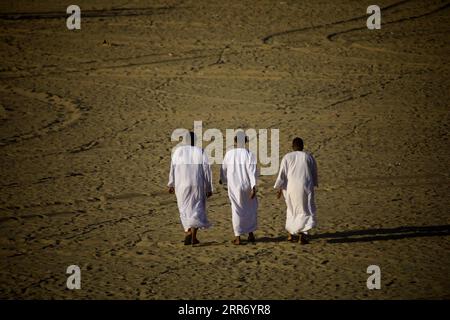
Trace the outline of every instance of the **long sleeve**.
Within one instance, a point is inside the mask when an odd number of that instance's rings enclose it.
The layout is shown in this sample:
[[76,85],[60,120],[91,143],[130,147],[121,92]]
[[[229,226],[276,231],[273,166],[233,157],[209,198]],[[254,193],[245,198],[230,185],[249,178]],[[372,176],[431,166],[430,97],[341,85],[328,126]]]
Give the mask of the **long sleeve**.
[[205,188],[205,192],[213,192],[213,184],[212,173],[208,158],[206,154],[203,154],[203,164],[204,178],[205,178],[204,182]]
[[174,187],[175,185],[175,169],[172,159],[171,161],[169,174],[169,178],[168,187]]
[[312,178],[314,186],[317,187],[318,187],[318,179],[317,164],[313,156],[311,155],[309,155],[309,161],[311,173]]
[[287,162],[285,158],[283,158],[281,164],[279,173],[274,186],[275,189],[286,189],[287,187]]
[[227,162],[226,164],[227,158],[227,154],[226,154],[223,160],[223,162],[220,168],[220,179],[222,183],[223,184],[227,184]]
[[250,152],[249,154],[250,160],[248,164],[248,170],[250,183],[252,188],[256,186],[257,176],[257,165],[255,156]]

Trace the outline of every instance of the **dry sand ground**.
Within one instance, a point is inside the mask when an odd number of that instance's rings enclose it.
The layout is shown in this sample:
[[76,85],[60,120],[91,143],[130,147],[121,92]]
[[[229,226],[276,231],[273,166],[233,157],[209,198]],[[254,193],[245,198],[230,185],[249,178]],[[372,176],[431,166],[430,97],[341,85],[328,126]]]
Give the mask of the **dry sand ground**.
[[[369,31],[366,27],[366,8],[374,1],[178,1],[76,1],[82,10],[82,31],[68,31],[65,26],[66,6],[57,1],[9,1],[0,2],[1,69],[0,74],[1,159],[0,236],[0,298],[48,298],[205,299],[238,298],[293,299],[342,298],[359,299],[450,298],[449,135],[449,52],[450,10],[448,1],[377,1],[383,10],[381,31]],[[200,232],[201,247],[183,247],[175,197],[166,193],[172,131],[177,127],[192,128],[194,120],[202,120],[205,128],[280,128],[280,156],[288,151],[292,137],[303,136],[307,147],[317,158],[321,183],[317,193],[319,226],[309,247],[284,242],[285,205],[273,195],[274,176],[265,176],[260,179],[258,244],[233,247],[230,210],[226,193],[218,184],[218,165],[214,165],[216,192],[207,206],[214,228]],[[82,271],[82,289],[76,292],[65,289],[67,265],[78,264]],[[374,263],[382,267],[382,290],[366,289],[366,267]]]

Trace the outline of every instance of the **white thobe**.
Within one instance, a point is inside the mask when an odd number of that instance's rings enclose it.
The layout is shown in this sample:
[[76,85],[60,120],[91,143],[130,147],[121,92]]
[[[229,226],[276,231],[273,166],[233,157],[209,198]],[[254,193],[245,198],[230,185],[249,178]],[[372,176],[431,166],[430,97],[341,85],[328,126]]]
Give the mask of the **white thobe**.
[[210,224],[207,218],[206,211],[206,192],[213,192],[211,170],[207,156],[200,147],[184,145],[177,147],[173,154],[171,162],[168,187],[175,187],[175,191],[181,222],[185,231],[188,231],[189,228],[208,228]]
[[279,189],[283,189],[283,193],[287,207],[286,230],[291,234],[297,234],[300,232],[306,232],[316,226],[316,209],[314,197],[314,187],[318,187],[317,166],[315,160],[309,153],[301,151],[295,151],[287,154],[283,157],[278,177],[275,184],[274,188]]
[[221,179],[224,184],[227,184],[229,198],[231,203],[232,215],[232,223],[235,236],[239,236],[245,234],[255,231],[257,227],[257,210],[258,204],[256,196],[252,199],[250,197],[252,188],[256,186],[257,174],[257,166],[255,156],[248,150],[244,148],[237,148],[227,151],[221,169]]

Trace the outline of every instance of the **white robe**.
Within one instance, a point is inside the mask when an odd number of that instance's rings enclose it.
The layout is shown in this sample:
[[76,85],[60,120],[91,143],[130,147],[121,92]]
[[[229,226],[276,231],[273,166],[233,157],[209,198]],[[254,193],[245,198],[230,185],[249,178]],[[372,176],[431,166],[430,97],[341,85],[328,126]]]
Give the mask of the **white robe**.
[[206,211],[206,192],[213,192],[211,169],[206,155],[201,148],[195,146],[185,145],[177,148],[173,153],[171,162],[168,187],[175,187],[175,191],[181,222],[185,231],[192,227],[195,228],[209,228],[210,224],[207,218]]
[[275,184],[274,188],[278,189],[282,188],[287,208],[286,229],[290,234],[297,234],[301,232],[306,232],[316,226],[316,209],[314,197],[314,187],[318,187],[317,167],[313,156],[306,152],[300,151],[295,151],[287,154],[283,157],[278,177]]
[[251,200],[250,196],[252,188],[256,186],[257,170],[256,158],[250,151],[244,148],[237,148],[227,151],[221,169],[221,179],[224,184],[227,184],[229,198],[231,203],[232,213],[232,223],[235,236],[238,236],[252,232],[257,229],[257,212],[258,202],[256,196]]

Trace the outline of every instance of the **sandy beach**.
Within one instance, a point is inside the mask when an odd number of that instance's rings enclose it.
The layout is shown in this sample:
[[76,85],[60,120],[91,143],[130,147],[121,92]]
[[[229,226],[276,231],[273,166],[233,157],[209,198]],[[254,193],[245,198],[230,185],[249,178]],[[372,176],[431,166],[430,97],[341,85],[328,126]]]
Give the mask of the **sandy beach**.
[[[368,1],[173,1],[77,0],[81,10],[81,30],[66,29],[66,5],[56,1],[7,1],[0,2],[0,299],[450,299],[449,131],[450,41],[450,1],[377,1],[382,10],[381,30],[368,30],[366,26]],[[286,207],[273,188],[276,175],[261,176],[258,185],[259,202],[257,244],[232,245],[231,211],[226,189],[219,185],[219,165],[213,164],[214,192],[207,205],[213,228],[199,231],[200,246],[184,246],[176,199],[167,190],[171,149],[177,144],[169,140],[175,128],[193,129],[194,121],[203,121],[203,129],[279,129],[280,157],[291,150],[291,140],[298,135],[317,160],[320,186],[316,191],[318,226],[312,231],[310,245],[287,242],[285,229]],[[81,270],[81,290],[66,289],[66,267],[77,264]],[[368,265],[378,265],[381,270],[381,290],[369,290],[366,285]]]

